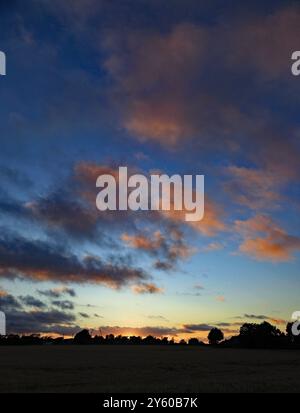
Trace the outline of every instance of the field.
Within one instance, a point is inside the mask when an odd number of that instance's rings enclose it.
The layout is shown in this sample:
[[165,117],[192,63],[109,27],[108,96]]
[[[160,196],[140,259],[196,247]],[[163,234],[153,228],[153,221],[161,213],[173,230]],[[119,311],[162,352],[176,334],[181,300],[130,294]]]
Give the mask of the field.
[[0,347],[0,392],[96,392],[222,392],[300,392],[300,351],[274,350],[212,349],[208,348],[167,346],[60,346],[12,347]]

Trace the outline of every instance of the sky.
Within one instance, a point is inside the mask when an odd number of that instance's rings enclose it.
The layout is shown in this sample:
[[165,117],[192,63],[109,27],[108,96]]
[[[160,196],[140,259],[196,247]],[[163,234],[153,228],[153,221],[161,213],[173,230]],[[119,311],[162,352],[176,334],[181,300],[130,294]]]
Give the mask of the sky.
[[[7,75],[0,78],[0,309],[6,312],[8,333],[35,333],[71,336],[84,327],[97,334],[148,335],[205,339],[212,326],[221,328],[227,337],[236,334],[243,323],[268,321],[283,330],[292,313],[299,309],[300,206],[299,115],[300,78],[291,74],[291,54],[300,48],[300,6],[298,1],[253,1],[247,5],[239,1],[151,0],[27,0],[2,0],[0,6],[0,48],[7,56]],[[148,176],[152,173],[205,175],[205,216],[200,222],[186,222],[180,212],[98,211],[96,207],[96,179],[100,174],[109,173],[116,176],[119,166],[127,166],[130,172]]]

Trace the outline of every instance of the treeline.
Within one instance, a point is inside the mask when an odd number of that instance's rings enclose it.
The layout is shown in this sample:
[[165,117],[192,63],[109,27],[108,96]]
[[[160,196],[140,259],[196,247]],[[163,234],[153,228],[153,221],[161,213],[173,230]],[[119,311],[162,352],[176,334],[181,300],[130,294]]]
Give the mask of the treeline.
[[[42,336],[37,334],[25,335],[12,335],[0,336],[0,345],[165,345],[188,346],[209,346],[196,338],[191,338],[187,341],[182,339],[178,342],[167,337],[161,338],[154,337],[150,335],[144,338],[137,336],[126,336],[109,334],[104,337],[99,335],[91,336],[89,330],[85,329],[76,334],[73,338]],[[287,324],[285,334],[276,327],[267,322],[260,323],[262,324],[250,323],[244,323],[241,327],[238,335],[224,341],[224,334],[220,329],[214,328],[209,332],[208,337],[209,345],[213,346],[235,348],[265,348],[300,349],[300,335],[294,335],[292,332],[292,323]]]

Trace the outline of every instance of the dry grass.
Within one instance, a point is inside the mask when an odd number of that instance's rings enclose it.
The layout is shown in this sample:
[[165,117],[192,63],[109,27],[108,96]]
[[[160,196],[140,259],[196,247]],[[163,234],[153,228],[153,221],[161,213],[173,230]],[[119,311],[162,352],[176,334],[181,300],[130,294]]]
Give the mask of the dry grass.
[[300,351],[268,350],[217,349],[190,347],[137,346],[42,346],[31,347],[0,347],[0,392],[7,392],[138,392],[280,392],[300,392]]

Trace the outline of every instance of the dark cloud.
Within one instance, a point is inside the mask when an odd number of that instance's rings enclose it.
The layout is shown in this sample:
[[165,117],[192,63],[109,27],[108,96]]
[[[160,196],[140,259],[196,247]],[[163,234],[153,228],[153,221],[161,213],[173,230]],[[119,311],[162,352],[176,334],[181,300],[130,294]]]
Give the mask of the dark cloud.
[[90,316],[86,313],[80,312],[79,315],[83,318],[90,318]]
[[[162,214],[154,211],[146,214],[135,214],[130,211],[121,212],[109,211],[102,215],[95,209],[95,201],[96,197],[95,184],[97,178],[100,174],[108,173],[118,178],[118,169],[107,165],[84,162],[78,162],[74,167],[65,181],[59,184],[59,188],[55,191],[21,205],[18,201],[12,201],[7,205],[3,205],[3,210],[28,220],[29,225],[33,223],[40,225],[40,229],[47,234],[50,239],[62,241],[63,234],[65,242],[71,245],[75,242],[84,241],[99,245],[103,248],[107,248],[121,251],[124,244],[131,249],[130,253],[139,258],[141,252],[149,255],[153,260],[154,268],[164,271],[169,271],[175,268],[179,262],[188,259],[195,251],[186,239],[185,223],[183,215],[178,217],[174,214]],[[207,235],[210,235],[223,227],[214,208],[211,204],[201,227],[194,227]],[[147,233],[144,228],[146,224],[149,228]]]
[[[271,323],[280,325],[281,324],[286,324],[287,321],[283,319],[277,317],[264,315],[249,314],[245,314],[242,316],[238,316],[234,318],[246,320],[262,320],[267,321]],[[233,323],[236,324],[242,324],[240,323]]]
[[[233,324],[232,323],[224,322],[218,322],[220,323],[216,323],[215,326],[220,327],[229,327]],[[239,322],[238,324],[240,324]]]
[[165,271],[169,271],[173,269],[174,268],[174,264],[170,262],[162,261],[159,260],[154,263],[154,268],[156,268],[158,270]]
[[97,214],[94,208],[93,211],[88,205],[78,202],[74,193],[54,193],[45,198],[41,198],[31,203],[28,208],[32,214],[32,218],[39,220],[51,228],[52,227],[63,229],[69,236],[77,238],[93,238],[97,232],[97,227],[96,223],[97,219]]
[[212,325],[204,324],[184,324],[183,327],[187,330],[191,332],[196,332],[210,331],[213,327]]
[[70,295],[68,296],[75,297],[76,295],[76,293],[74,289],[72,288],[67,287],[63,287],[62,289],[62,293],[65,294]]
[[2,235],[0,242],[0,276],[7,278],[14,278],[18,277],[38,281],[52,281],[82,283],[93,283],[104,284],[115,288],[120,287],[131,282],[144,280],[150,277],[143,270],[112,263],[111,262],[105,263],[100,259],[93,256],[87,256],[81,259],[77,257],[68,251],[64,251],[56,245],[47,243],[43,241],[29,240],[18,237],[6,237]]
[[63,310],[73,310],[74,308],[74,303],[68,300],[55,300],[51,301],[51,304],[57,307],[58,307]]
[[268,319],[268,316],[264,315],[247,314],[246,314],[243,314],[245,315],[241,318],[252,319],[264,320]]
[[7,293],[6,291],[0,290],[0,306],[1,310],[5,312],[22,308],[22,306],[18,300],[13,296],[12,295]]
[[51,332],[56,333],[59,328],[74,327],[75,316],[72,314],[54,310],[49,311],[29,311],[31,312],[13,311],[6,313],[7,323],[7,329],[8,333],[42,333]]
[[75,297],[76,295],[75,289],[64,286],[63,287],[59,287],[51,289],[45,290],[37,290],[39,294],[51,298],[58,298],[64,295],[68,295],[72,297]]
[[25,295],[27,296],[20,296],[19,298],[20,300],[24,305],[39,308],[45,308],[46,306],[47,305],[40,300],[30,295]]
[[168,322],[169,320],[163,316],[161,315],[148,315],[147,318],[155,320],[160,320]]

